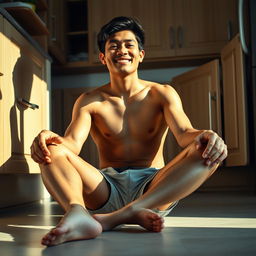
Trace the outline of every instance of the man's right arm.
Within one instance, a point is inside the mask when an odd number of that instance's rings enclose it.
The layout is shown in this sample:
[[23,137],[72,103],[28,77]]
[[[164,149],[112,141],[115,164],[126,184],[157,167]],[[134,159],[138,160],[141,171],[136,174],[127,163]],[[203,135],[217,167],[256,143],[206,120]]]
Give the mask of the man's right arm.
[[84,143],[88,136],[90,130],[91,124],[91,116],[88,107],[88,102],[84,94],[77,99],[73,109],[72,118],[71,122],[66,131],[64,136],[62,137],[52,131],[46,130],[41,131],[37,137],[34,140],[31,146],[31,155],[34,161],[38,163],[51,163],[50,152],[48,149],[47,145],[52,144],[62,144],[66,147],[73,152],[78,155]]

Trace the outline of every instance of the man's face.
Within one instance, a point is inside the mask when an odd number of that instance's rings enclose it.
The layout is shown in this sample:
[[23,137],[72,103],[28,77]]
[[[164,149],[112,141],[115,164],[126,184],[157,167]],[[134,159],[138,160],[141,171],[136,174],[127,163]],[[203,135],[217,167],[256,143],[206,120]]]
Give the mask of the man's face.
[[135,36],[133,32],[128,30],[123,30],[125,31],[120,31],[112,35],[107,41],[105,45],[105,54],[100,53],[99,57],[102,63],[107,66],[110,72],[119,73],[129,74],[137,70],[139,63],[143,61],[144,55],[144,50],[140,51],[139,48],[138,43]]

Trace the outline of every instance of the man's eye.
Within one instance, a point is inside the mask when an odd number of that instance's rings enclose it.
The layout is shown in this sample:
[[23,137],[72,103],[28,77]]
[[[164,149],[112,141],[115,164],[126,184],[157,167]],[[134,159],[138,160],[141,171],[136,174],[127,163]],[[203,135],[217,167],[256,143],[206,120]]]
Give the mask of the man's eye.
[[128,43],[127,47],[131,48],[135,46],[133,44],[129,44]]
[[117,49],[117,45],[112,45],[111,44],[110,49]]

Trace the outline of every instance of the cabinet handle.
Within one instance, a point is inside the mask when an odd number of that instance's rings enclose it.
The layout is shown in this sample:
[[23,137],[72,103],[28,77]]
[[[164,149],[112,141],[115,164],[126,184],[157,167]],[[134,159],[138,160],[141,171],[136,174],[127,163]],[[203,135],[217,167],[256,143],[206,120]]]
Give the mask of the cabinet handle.
[[27,108],[30,108],[34,110],[37,109],[39,109],[39,106],[35,104],[29,102],[22,98],[20,98],[16,100],[19,102],[19,103]]
[[51,17],[52,30],[51,41],[56,41],[57,40],[56,37],[56,18],[53,14]]
[[171,25],[170,29],[169,34],[170,32],[170,45],[171,49],[174,49],[175,47],[175,31],[173,27]]
[[181,48],[183,47],[183,30],[181,26],[179,26],[177,30],[178,45],[180,49]]
[[213,130],[212,117],[212,101],[215,101],[216,103],[217,98],[215,93],[214,92],[210,92],[210,90],[208,94],[209,100],[209,127],[210,125],[209,129]]
[[0,76],[3,76],[3,73],[0,72]]

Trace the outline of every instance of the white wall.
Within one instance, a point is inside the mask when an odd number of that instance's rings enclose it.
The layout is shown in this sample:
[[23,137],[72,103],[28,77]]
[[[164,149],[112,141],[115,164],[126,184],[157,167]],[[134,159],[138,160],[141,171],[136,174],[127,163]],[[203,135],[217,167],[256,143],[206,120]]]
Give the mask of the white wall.
[[[52,79],[52,89],[61,88],[67,88],[90,87],[94,87],[99,86],[105,84],[109,82],[109,77],[108,73],[93,73],[91,74],[73,75],[67,76],[69,75],[61,76],[54,76]],[[188,71],[196,67],[183,67],[181,68],[175,68],[155,69],[139,70],[139,76],[141,79],[148,80],[161,83],[169,83],[173,77]]]

